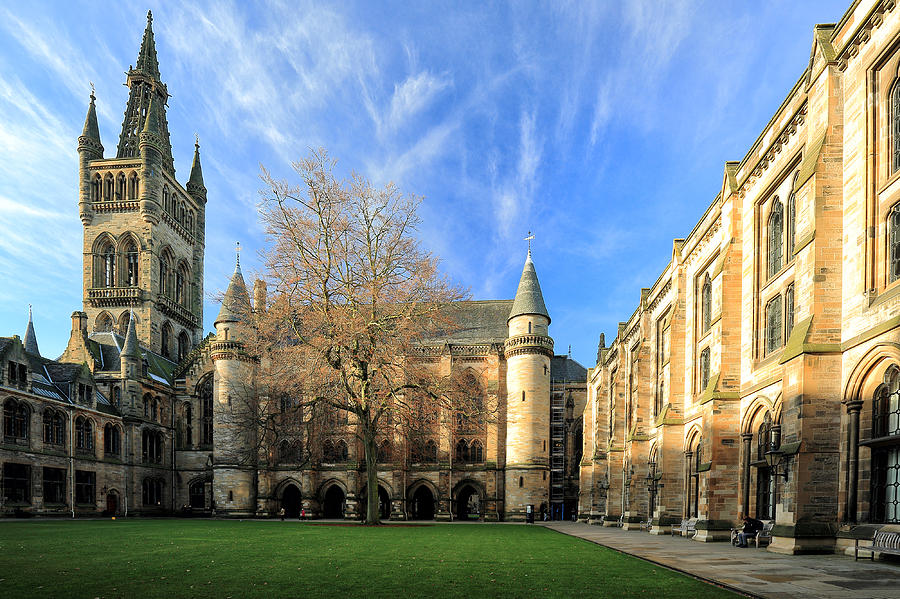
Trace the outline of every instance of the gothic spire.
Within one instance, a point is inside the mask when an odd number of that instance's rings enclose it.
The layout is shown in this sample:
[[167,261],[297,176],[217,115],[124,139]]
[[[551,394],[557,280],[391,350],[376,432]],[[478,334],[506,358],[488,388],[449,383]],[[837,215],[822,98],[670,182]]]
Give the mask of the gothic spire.
[[26,352],[35,355],[40,356],[40,353],[33,324],[31,304],[29,306],[29,318],[24,339],[24,347]]
[[148,10],[147,17],[147,24],[144,33],[136,65],[135,70],[142,71],[150,77],[158,81],[160,80],[159,68],[155,45],[155,41],[152,26],[152,12]]
[[129,96],[117,150],[117,158],[139,157],[140,153],[140,135],[150,116],[151,104],[156,103],[157,133],[160,139],[160,150],[162,154],[162,166],[171,172],[175,172],[165,111],[166,102],[169,97],[166,86],[161,82],[152,26],[152,14],[148,12],[146,26],[138,56],[136,65],[128,70],[126,84],[129,88]]
[[533,262],[530,247],[527,256],[509,319],[519,315],[534,314],[545,316],[549,320],[550,318],[545,305]]

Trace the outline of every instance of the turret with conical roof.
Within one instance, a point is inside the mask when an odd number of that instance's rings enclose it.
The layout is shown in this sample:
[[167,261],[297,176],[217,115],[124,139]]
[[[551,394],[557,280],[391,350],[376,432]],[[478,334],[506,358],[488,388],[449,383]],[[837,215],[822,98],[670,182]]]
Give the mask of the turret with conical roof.
[[508,337],[505,343],[507,401],[506,477],[505,517],[508,521],[525,519],[527,505],[535,507],[549,501],[550,366],[553,355],[553,341],[548,334],[550,318],[544,302],[531,254],[529,249],[508,321]]
[[24,338],[24,347],[25,351],[36,356],[40,356],[40,353],[33,324],[32,311],[30,304],[29,306],[29,318],[26,331]]
[[92,89],[87,113],[82,133],[78,140],[79,168],[79,215],[84,225],[88,225],[93,217],[93,211],[91,203],[91,175],[90,165],[91,161],[103,158],[103,147],[100,140],[99,128],[97,120],[94,91]]
[[531,250],[529,249],[514,301],[508,321],[517,316],[528,315],[538,315],[546,317],[549,325],[550,318],[546,308],[532,258]]
[[250,325],[251,306],[246,286],[241,272],[239,254],[235,269],[223,298],[221,309],[215,323],[217,334],[210,346],[210,356],[214,363],[213,396],[213,424],[215,432],[213,440],[213,496],[217,513],[228,516],[244,517],[255,514],[257,507],[255,489],[256,429],[245,424],[251,422],[254,391],[248,383],[254,376],[254,361],[247,353],[245,332]]

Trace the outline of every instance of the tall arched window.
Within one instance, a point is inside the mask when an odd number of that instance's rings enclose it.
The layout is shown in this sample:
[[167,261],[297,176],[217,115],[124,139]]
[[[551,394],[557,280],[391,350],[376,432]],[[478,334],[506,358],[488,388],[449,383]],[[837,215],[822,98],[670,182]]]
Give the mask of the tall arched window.
[[164,186],[163,191],[163,208],[165,212],[171,212],[170,196],[168,186]]
[[892,124],[891,129],[892,141],[892,153],[891,172],[895,172],[900,169],[900,82],[896,82],[891,92],[891,116]]
[[136,245],[132,242],[129,242],[125,249],[126,286],[138,286],[138,253]]
[[111,315],[107,312],[103,312],[99,315],[98,315],[95,321],[94,330],[96,332],[108,332],[112,331],[113,327],[113,320]]
[[[900,279],[900,203],[893,205],[888,216],[888,236],[889,240],[888,255],[889,264],[888,273],[890,282]],[[899,85],[896,89],[900,89]]]
[[107,423],[104,427],[104,456],[120,456],[120,432],[117,426],[110,423]]
[[467,442],[465,439],[461,439],[456,443],[455,456],[455,460],[460,463],[465,463],[469,461],[469,447]]
[[482,443],[478,440],[473,440],[473,441],[470,447],[470,461],[473,463],[482,463],[484,460],[484,453]]
[[64,414],[56,410],[48,409],[43,413],[43,440],[45,444],[58,445],[64,445],[66,441],[65,428],[66,430],[66,422]]
[[701,392],[706,389],[709,382],[711,369],[710,360],[710,348],[708,347],[701,351],[699,367],[700,384],[699,388]]
[[170,323],[166,322],[162,327],[161,336],[161,354],[163,357],[171,359],[172,355],[171,350],[171,346],[173,331]]
[[893,365],[885,374],[884,382],[876,391],[873,403],[872,438],[882,440],[877,446],[872,446],[870,521],[874,523],[900,523],[900,369]]
[[712,318],[712,287],[710,275],[707,273],[702,284],[701,297],[702,330],[704,333],[710,329]]
[[126,178],[124,173],[120,173],[117,177],[116,194],[116,200],[120,201],[125,200],[126,196]]
[[30,411],[28,405],[24,402],[18,402],[10,398],[4,404],[4,437],[11,442],[21,442],[27,440],[30,421]]
[[90,190],[91,196],[91,201],[96,202],[101,201],[102,197],[101,193],[102,187],[102,182],[101,177],[97,173],[91,181],[91,186]]
[[378,446],[377,453],[377,458],[378,462],[382,463],[386,463],[392,461],[392,450],[390,442],[387,440],[383,440],[381,444]]
[[113,177],[111,173],[107,173],[104,180],[104,201],[112,201],[114,198],[114,181]]
[[699,468],[702,463],[702,437],[698,435],[690,445],[685,455],[687,462],[688,480],[686,488],[687,493],[686,504],[687,509],[685,514],[690,518],[697,518],[699,515],[699,489],[700,483]]
[[437,462],[437,445],[434,440],[429,440],[425,443],[424,450],[424,461],[431,463]]
[[92,453],[94,449],[94,443],[93,426],[92,421],[88,418],[79,416],[75,421],[75,434],[76,450],[85,453]]
[[789,196],[787,206],[787,263],[792,261],[795,247],[796,235],[796,182],[799,175],[799,170],[793,177],[792,191]]
[[171,259],[168,252],[164,251],[160,256],[159,271],[159,284],[160,294],[169,295],[173,292],[171,291],[172,284],[170,280],[172,273],[172,268]]
[[786,288],[784,301],[785,305],[785,343],[790,336],[794,323],[794,285],[792,284]]
[[338,460],[336,460],[334,444],[330,439],[326,439],[323,443],[322,454],[322,461],[328,463],[334,462]]
[[177,358],[180,363],[183,360],[189,351],[190,349],[190,344],[188,336],[186,332],[182,331],[178,337],[178,349]]
[[336,461],[346,462],[349,458],[348,444],[343,440],[341,440],[336,443],[335,447],[336,457],[339,459]]
[[138,176],[135,172],[131,176],[130,181],[129,200],[136,200],[138,196]]
[[213,442],[213,376],[208,376],[199,386],[198,391],[201,407],[201,444],[207,447],[212,446]]
[[115,287],[115,250],[112,244],[110,243],[103,248],[101,256],[102,272],[102,277],[101,282],[103,287]]
[[777,295],[768,302],[765,311],[765,320],[766,324],[765,335],[765,354],[767,355],[776,350],[782,346],[783,333],[782,324],[782,299],[780,295]]
[[767,273],[769,278],[773,277],[782,268],[783,234],[783,207],[777,196],[773,201],[770,215],[768,219],[767,232],[767,246],[768,252]]

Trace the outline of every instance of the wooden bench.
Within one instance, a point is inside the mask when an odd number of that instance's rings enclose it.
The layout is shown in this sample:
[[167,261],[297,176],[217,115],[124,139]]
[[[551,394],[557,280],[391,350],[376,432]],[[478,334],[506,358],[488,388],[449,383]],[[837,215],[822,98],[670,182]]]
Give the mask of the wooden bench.
[[640,522],[640,529],[641,531],[646,530],[650,531],[652,521],[653,520],[649,519],[648,520]]
[[855,540],[854,554],[855,560],[859,560],[859,550],[870,551],[870,558],[873,562],[876,552],[896,555],[900,555],[900,526],[887,526],[880,529],[873,534],[872,544],[867,546],[859,546],[859,539]]
[[680,525],[672,529],[672,534],[678,534],[683,537],[693,536],[696,532],[696,526],[698,519],[696,518],[692,518],[688,519],[683,519]]

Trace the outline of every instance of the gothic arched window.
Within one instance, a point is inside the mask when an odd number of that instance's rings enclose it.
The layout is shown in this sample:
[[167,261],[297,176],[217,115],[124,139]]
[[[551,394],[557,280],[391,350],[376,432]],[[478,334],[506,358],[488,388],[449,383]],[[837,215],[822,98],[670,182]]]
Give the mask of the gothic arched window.
[[111,173],[107,173],[104,180],[104,201],[112,201],[114,198],[114,181],[113,177]]
[[98,173],[91,181],[90,194],[90,199],[94,202],[98,202],[102,200],[102,179]]
[[180,363],[183,360],[189,351],[190,347],[190,344],[188,336],[186,332],[182,331],[178,337],[178,351],[177,358]]
[[162,326],[161,339],[161,353],[163,357],[171,359],[171,349],[172,329],[171,325],[167,322]]
[[764,520],[774,519],[775,501],[775,478],[771,470],[764,462],[766,453],[772,449],[773,427],[771,415],[767,411],[757,431],[757,460],[761,462],[757,468],[756,493],[756,518]]
[[199,386],[198,390],[201,406],[201,444],[208,447],[213,445],[213,376],[208,376]]
[[712,287],[710,275],[707,273],[704,278],[701,293],[701,303],[702,333],[708,331],[711,326],[712,318]]
[[794,188],[799,175],[799,170],[793,177],[792,190],[788,199],[787,208],[787,262],[793,261],[793,255],[795,247],[796,237],[796,191]]
[[460,439],[456,445],[455,454],[455,458],[457,462],[461,463],[465,463],[469,461],[469,447],[468,442],[464,439]]
[[110,243],[103,247],[101,255],[101,286],[106,287],[115,287],[115,263],[116,259],[114,246]]
[[90,419],[83,417],[78,417],[75,421],[75,432],[76,450],[87,453],[92,452],[94,448],[93,425]]
[[113,320],[111,315],[107,312],[103,312],[99,315],[98,315],[95,321],[94,330],[96,332],[109,332],[113,330]]
[[470,461],[474,463],[480,463],[484,461],[484,453],[482,443],[478,440],[473,440],[473,441],[470,447]]
[[392,449],[389,441],[384,439],[378,447],[377,452],[377,458],[378,462],[382,463],[386,463],[392,461]]
[[424,450],[424,461],[431,463],[437,462],[437,445],[434,440],[429,440],[425,443]]
[[768,251],[767,272],[769,279],[779,272],[782,266],[783,238],[783,207],[777,196],[773,201],[770,215],[768,219],[767,232],[767,247]]
[[118,427],[108,422],[104,427],[104,455],[109,456],[118,456],[120,453],[120,432]]
[[[888,236],[889,240],[888,253],[888,258],[889,264],[888,273],[889,283],[900,279],[900,203],[893,206],[889,212],[888,217]],[[896,89],[900,89],[899,85]]]
[[138,183],[139,179],[137,174],[133,173],[130,178],[129,193],[128,200],[136,200],[138,196]]
[[784,301],[785,303],[785,339],[786,341],[789,337],[794,324],[794,311],[795,307],[794,292],[794,285],[792,284],[786,288]]
[[900,523],[900,440],[900,369],[892,365],[885,374],[883,384],[876,390],[873,403],[872,438],[883,440],[878,445],[871,448],[870,521],[874,523]]
[[701,351],[699,367],[700,383],[700,391],[705,390],[709,382],[711,369],[710,360],[710,348],[708,347]]
[[11,441],[25,441],[28,437],[28,432],[30,421],[30,410],[25,402],[17,402],[12,399],[7,399],[4,405],[4,436]]
[[777,295],[769,301],[765,309],[765,321],[766,325],[765,332],[765,354],[767,355],[781,347],[783,338],[782,317],[782,300],[781,295]]
[[900,80],[894,86],[891,92],[891,120],[892,150],[891,173],[895,172],[900,169]]
[[125,258],[126,276],[125,285],[134,287],[138,285],[138,253],[136,245],[132,242],[129,242],[125,249]]
[[126,187],[126,178],[124,173],[120,173],[117,177],[116,184],[116,200],[120,201],[125,200],[127,191]]

